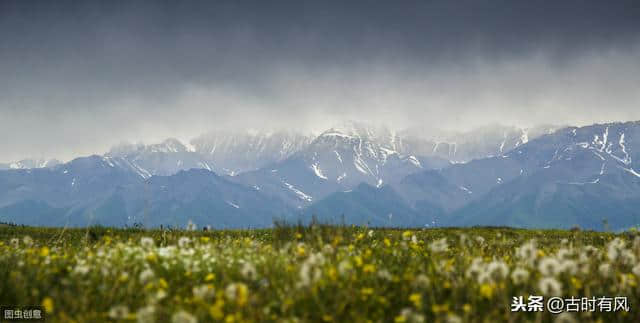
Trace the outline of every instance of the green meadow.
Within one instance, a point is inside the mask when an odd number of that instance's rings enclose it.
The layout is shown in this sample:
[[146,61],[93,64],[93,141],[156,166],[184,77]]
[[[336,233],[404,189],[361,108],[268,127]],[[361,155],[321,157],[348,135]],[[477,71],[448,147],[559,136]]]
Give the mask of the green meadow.
[[[381,229],[318,225],[306,226],[278,226],[272,229],[191,231],[100,228],[73,229],[0,226],[0,304],[13,307],[39,305],[44,310],[47,322],[399,322],[636,322],[640,319],[640,236],[633,231],[616,234],[601,232],[550,230],[524,230],[505,228]],[[545,304],[551,297],[595,299],[594,308],[581,308],[556,314],[548,310],[511,312],[515,298],[523,297],[527,310],[532,296],[542,296]],[[625,298],[628,307],[606,309],[600,299]]]

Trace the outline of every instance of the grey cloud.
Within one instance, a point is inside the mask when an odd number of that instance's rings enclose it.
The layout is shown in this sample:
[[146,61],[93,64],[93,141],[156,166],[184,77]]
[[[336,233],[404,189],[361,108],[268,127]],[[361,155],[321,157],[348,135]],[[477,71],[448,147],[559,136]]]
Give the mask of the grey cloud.
[[67,159],[81,154],[100,153],[121,140],[157,141],[169,136],[187,139],[214,128],[285,127],[319,130],[341,119],[358,119],[390,123],[399,127],[421,125],[428,127],[467,128],[495,122],[525,125],[541,123],[571,124],[640,119],[637,107],[640,100],[640,8],[632,1],[603,2],[599,1],[417,1],[395,2],[373,1],[285,1],[272,3],[240,1],[141,2],[7,1],[0,2],[0,138],[0,162],[31,156]]

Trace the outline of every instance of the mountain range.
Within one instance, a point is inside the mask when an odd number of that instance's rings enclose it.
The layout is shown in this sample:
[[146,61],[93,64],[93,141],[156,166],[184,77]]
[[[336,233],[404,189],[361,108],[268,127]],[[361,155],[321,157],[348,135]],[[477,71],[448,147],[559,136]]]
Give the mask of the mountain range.
[[60,226],[108,225],[183,226],[188,222],[222,228],[270,226],[274,220],[307,221],[313,216],[327,222],[379,226],[433,226],[506,225],[520,227],[565,228],[576,226],[591,229],[623,229],[640,224],[640,122],[599,124],[582,127],[541,126],[527,129],[493,125],[466,132],[447,132],[414,128],[400,131],[357,122],[345,122],[314,135],[288,131],[272,132],[214,131],[185,143],[170,138],[159,144],[119,144],[105,154],[77,158],[66,163],[42,160],[28,160],[0,165],[0,221],[31,225]]

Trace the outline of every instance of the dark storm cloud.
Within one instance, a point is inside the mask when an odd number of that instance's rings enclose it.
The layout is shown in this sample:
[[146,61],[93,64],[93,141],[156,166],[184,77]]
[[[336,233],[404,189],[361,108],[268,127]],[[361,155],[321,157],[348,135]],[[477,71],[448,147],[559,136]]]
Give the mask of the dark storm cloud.
[[67,158],[75,155],[102,151],[119,140],[157,140],[171,135],[185,138],[216,127],[285,126],[320,128],[340,118],[360,118],[397,123],[468,127],[487,122],[520,123],[583,123],[621,119],[640,119],[638,112],[640,81],[640,7],[633,1],[442,1],[169,1],[165,2],[119,1],[0,1],[0,161],[40,155]]

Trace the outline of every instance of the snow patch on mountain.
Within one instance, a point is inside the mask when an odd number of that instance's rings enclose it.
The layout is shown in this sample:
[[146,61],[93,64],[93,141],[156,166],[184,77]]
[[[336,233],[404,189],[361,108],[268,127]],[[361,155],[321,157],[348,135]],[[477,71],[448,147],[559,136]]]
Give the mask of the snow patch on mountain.
[[313,170],[316,176],[322,179],[327,180],[328,178],[324,175],[322,171],[319,167],[317,163],[314,163],[311,167]]

